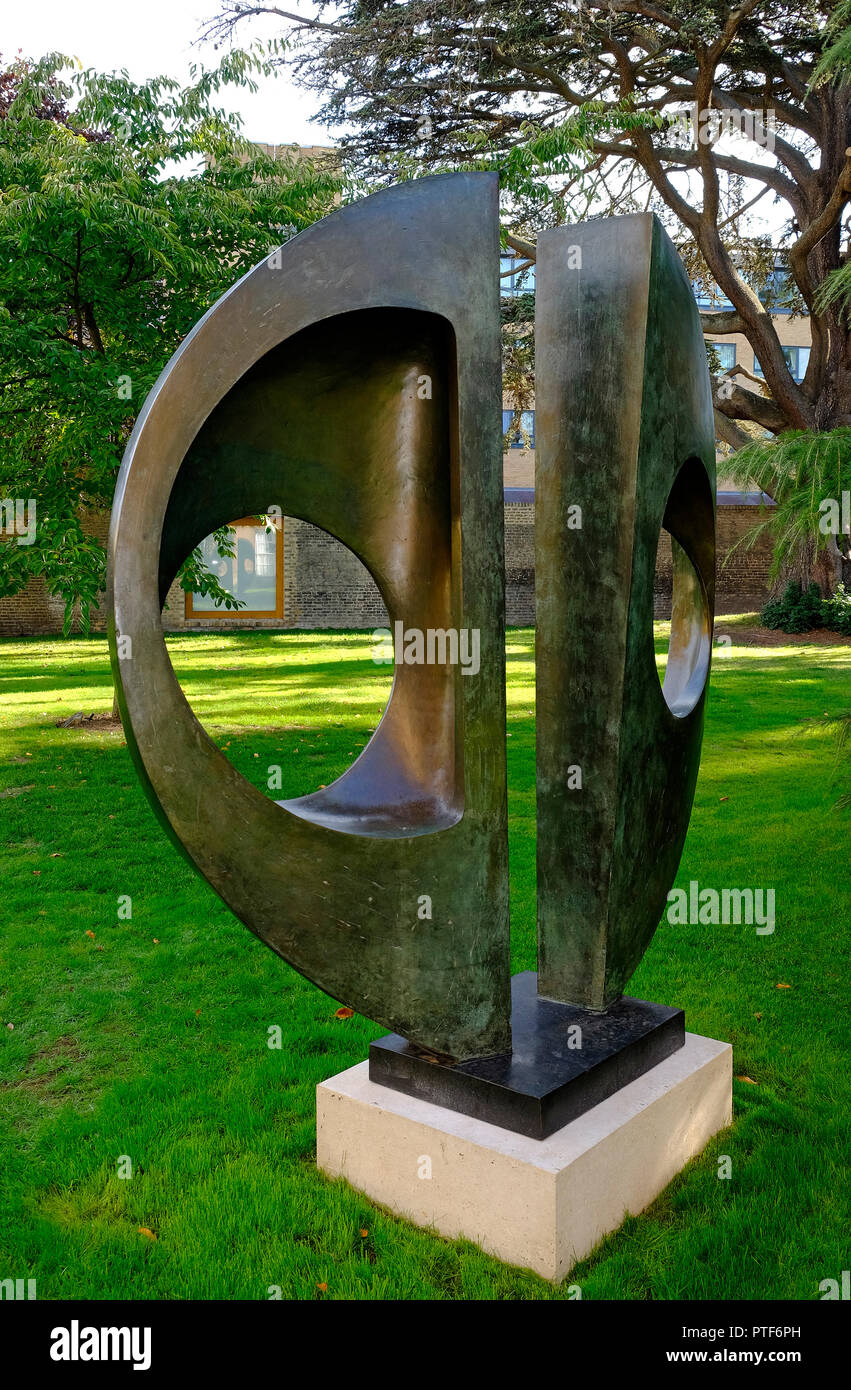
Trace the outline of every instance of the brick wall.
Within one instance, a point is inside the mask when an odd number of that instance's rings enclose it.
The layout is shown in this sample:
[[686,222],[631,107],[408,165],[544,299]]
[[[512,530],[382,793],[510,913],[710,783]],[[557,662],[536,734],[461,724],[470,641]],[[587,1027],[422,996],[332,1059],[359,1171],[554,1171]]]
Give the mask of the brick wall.
[[[284,618],[239,619],[239,626],[254,628],[370,628],[388,625],[387,613],[375,581],[355,555],[332,536],[307,522],[285,516],[284,521]],[[168,631],[213,629],[234,625],[236,615],[221,618],[185,619],[185,595],[176,583],[169,591],[163,616],[164,626]]]
[[[285,618],[288,626],[303,628],[335,628],[388,626],[388,617],[380,593],[372,577],[355,555],[329,534],[305,522],[288,519],[284,537],[285,567]],[[286,576],[289,568],[292,585],[287,608]]]
[[[332,536],[305,522],[287,517],[284,522],[284,619],[194,618],[186,622],[184,594],[175,583],[169,592],[163,616],[165,630],[209,630],[236,625],[257,628],[371,628],[388,624],[386,612],[375,582],[357,558]],[[720,562],[735,540],[761,518],[757,506],[739,505],[718,507],[718,541],[717,612],[723,613],[759,610],[767,597],[772,545],[763,536],[751,551],[741,545],[723,566]],[[534,504],[532,491],[523,491],[505,504],[506,614],[509,625],[534,624]],[[32,581],[23,592],[11,598],[0,598],[0,634],[13,636],[61,631],[64,609],[61,601],[49,598],[41,581]],[[663,533],[658,549],[654,609],[657,619],[671,616],[671,555],[669,537]],[[89,523],[105,538],[108,519],[100,516]],[[104,630],[105,615],[102,609],[93,615],[93,630]]]
[[[37,578],[30,581],[22,591],[12,596],[0,596],[0,635],[13,636],[59,633],[62,629],[65,611],[64,601],[49,595],[43,581]],[[109,514],[105,512],[86,512],[80,517],[85,534],[96,536],[105,547],[109,529]],[[106,626],[105,610],[102,604],[91,612],[91,627],[93,631],[104,631]],[[75,612],[74,630],[78,629],[78,608]]]
[[739,546],[730,554],[731,547],[765,517],[765,512],[757,506],[742,505],[718,507],[716,529],[718,557],[716,581],[716,611],[723,614],[759,610],[766,602],[770,587],[769,573],[772,561],[773,547],[769,538],[763,533],[751,550],[744,544]]
[[506,618],[506,622],[513,626],[533,625],[535,620],[534,595],[535,566],[534,545],[534,501],[524,502],[508,502],[505,507]]
[[[736,542],[765,516],[759,507],[751,505],[719,505],[717,512],[716,535],[718,560],[716,578],[716,614],[728,614],[759,610],[766,601],[770,587],[769,574],[772,557],[772,543],[763,533],[751,549],[744,544],[732,549]],[[672,592],[672,564],[670,538],[664,531],[660,536],[657,554],[654,593],[654,617],[661,619],[670,619]]]
[[42,581],[34,578],[18,595],[0,597],[0,635],[21,636],[61,631],[64,614],[64,605],[61,600],[50,598]]

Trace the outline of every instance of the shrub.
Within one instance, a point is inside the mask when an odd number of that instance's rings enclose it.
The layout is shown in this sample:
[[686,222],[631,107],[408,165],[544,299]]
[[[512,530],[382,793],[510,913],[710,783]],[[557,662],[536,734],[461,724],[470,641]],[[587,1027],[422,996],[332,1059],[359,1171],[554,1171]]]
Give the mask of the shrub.
[[851,594],[841,582],[832,596],[822,600],[817,584],[811,584],[805,592],[800,583],[792,580],[788,585],[781,598],[770,602],[764,607],[760,615],[762,625],[773,630],[781,630],[791,634],[804,632],[820,627],[851,637]]
[[771,629],[792,633],[802,633],[823,625],[823,601],[817,584],[811,584],[805,592],[799,582],[791,581],[780,599],[767,604],[760,614],[763,625]]
[[831,597],[822,601],[822,619],[824,627],[842,634],[851,636],[851,592],[847,591],[844,584],[840,583],[835,592]]

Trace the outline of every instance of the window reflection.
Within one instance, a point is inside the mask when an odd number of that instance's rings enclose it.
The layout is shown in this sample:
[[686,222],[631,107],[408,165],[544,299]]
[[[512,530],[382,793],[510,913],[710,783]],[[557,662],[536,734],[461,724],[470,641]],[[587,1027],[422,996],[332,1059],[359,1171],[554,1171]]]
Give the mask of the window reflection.
[[217,605],[212,597],[194,593],[191,597],[191,613],[198,614],[228,615],[233,618],[249,615],[281,616],[281,586],[279,582],[279,532],[273,524],[268,529],[259,519],[247,518],[232,524],[229,548],[234,554],[223,553],[213,536],[206,537],[200,547],[205,566],[227,592],[244,604],[244,608],[232,611]]

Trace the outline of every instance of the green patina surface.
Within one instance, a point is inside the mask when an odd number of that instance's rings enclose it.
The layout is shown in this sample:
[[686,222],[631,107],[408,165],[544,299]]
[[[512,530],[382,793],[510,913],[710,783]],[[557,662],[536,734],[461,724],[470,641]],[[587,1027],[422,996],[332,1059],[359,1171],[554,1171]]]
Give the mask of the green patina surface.
[[[682,554],[672,644],[679,669],[701,653],[708,659],[714,586],[714,431],[703,340],[691,289],[675,250],[655,218],[640,216],[599,220],[542,236],[537,282],[549,284],[549,294],[538,296],[537,337],[536,571],[538,652],[538,864],[540,993],[600,1010],[621,994],[654,933],[685,839],[700,756],[704,702],[699,669],[695,702],[679,717],[669,709],[656,676],[652,642],[654,570],[660,527],[669,526]],[[681,586],[692,565],[698,577],[690,590]]]

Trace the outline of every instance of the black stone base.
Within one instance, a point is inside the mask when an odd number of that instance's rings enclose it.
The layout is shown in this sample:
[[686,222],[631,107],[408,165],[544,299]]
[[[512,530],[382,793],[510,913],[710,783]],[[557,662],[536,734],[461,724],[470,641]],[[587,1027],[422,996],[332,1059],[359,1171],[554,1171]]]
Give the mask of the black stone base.
[[[418,1049],[394,1033],[370,1044],[369,1075],[373,1082],[530,1137],[544,1139],[658,1064],[685,1044],[685,1022],[683,1010],[624,997],[603,1013],[538,997],[536,973],[526,971],[512,978],[512,1053],[460,1063],[448,1061]],[[582,1034],[570,1030],[577,1024]]]

